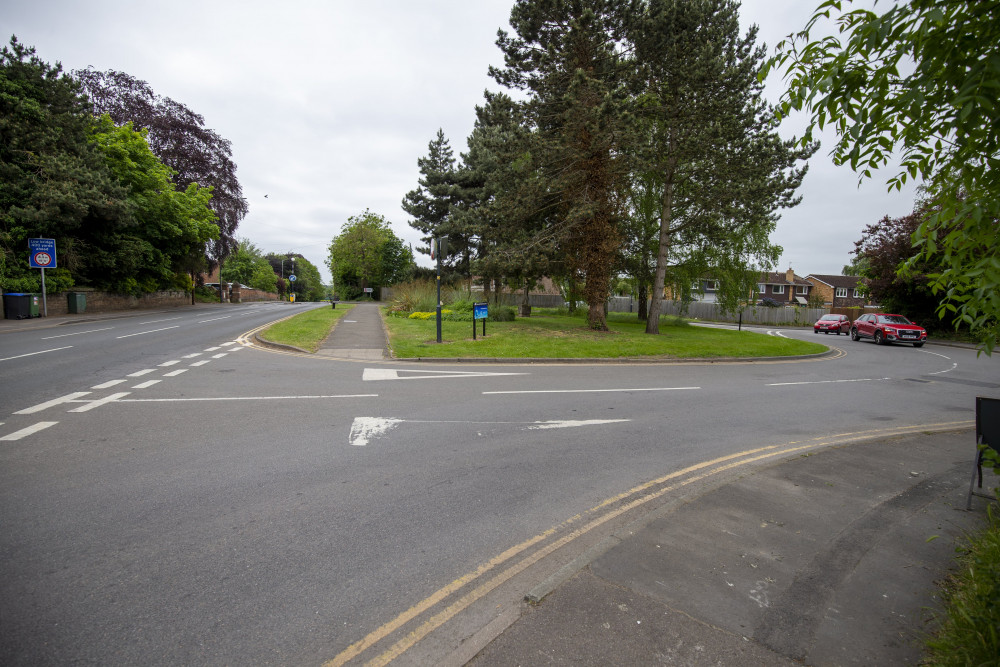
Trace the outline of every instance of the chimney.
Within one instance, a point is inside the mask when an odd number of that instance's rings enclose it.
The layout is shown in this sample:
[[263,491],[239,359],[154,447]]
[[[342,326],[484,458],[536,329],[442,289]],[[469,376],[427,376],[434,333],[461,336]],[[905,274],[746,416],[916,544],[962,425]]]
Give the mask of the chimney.
[[790,266],[786,273],[786,281],[790,284],[794,284],[795,280],[795,275],[793,270]]

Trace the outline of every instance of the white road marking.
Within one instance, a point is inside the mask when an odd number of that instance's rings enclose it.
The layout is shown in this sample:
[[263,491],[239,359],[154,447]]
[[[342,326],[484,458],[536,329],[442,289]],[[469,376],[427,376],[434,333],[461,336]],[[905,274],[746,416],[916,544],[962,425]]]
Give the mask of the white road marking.
[[115,380],[107,381],[107,382],[92,386],[92,389],[104,389],[112,387],[125,382],[128,380],[122,379],[117,379]]
[[624,388],[602,389],[567,389],[545,390],[520,390],[498,391],[486,391],[481,393],[485,395],[502,394],[538,394],[561,393],[619,393],[642,392],[665,391],[696,390],[700,390],[702,387],[662,387],[660,388]]
[[211,357],[214,359],[218,359],[227,356],[228,352],[224,352],[222,353],[216,354]]
[[163,331],[175,328],[179,328],[180,325],[174,325],[176,326],[167,327],[159,329],[135,333],[116,337],[118,339],[130,337]]
[[353,398],[376,398],[379,394],[346,394],[342,395],[312,395],[290,396],[258,396],[236,397],[218,397],[184,398],[125,399],[116,402],[126,403],[141,402],[203,402],[226,401],[287,400],[328,399]]
[[175,320],[180,318],[182,316],[175,316],[177,317],[167,318],[157,320],[141,322],[138,324],[145,324],[156,323]]
[[104,328],[93,330],[82,331],[71,333],[58,335],[45,337],[41,338],[41,340],[46,340],[64,337],[71,336],[79,335],[88,333],[104,331],[113,329],[113,327]]
[[210,360],[200,360],[202,361],[195,362],[190,365],[193,367],[197,367],[210,363]]
[[160,367],[167,367],[175,365],[181,362],[179,361],[181,360],[171,360],[166,362],[165,362],[158,365]]
[[97,400],[90,401],[79,407],[66,411],[76,413],[85,412],[109,403],[114,402],[121,398],[130,394],[130,392],[119,392]]
[[953,362],[951,368],[927,374],[932,375],[943,374],[949,372],[956,369],[958,366],[958,364]]
[[787,336],[785,336],[783,332],[776,330],[768,330],[766,335],[769,335],[777,337],[787,338]]
[[[529,373],[480,372],[415,370],[378,368],[364,368],[362,380],[365,381],[420,379],[457,378],[526,375]],[[401,373],[412,373],[417,375],[401,375]]]
[[233,316],[231,315],[228,315],[220,317],[214,318],[198,321],[198,323],[205,323],[218,320],[225,319],[226,319]]
[[185,359],[188,359],[197,357],[201,355],[203,353],[199,352],[198,353],[194,353],[186,355],[185,355],[181,358]]
[[152,373],[156,371],[156,369],[151,368],[149,369],[144,369],[130,374],[126,377],[140,377],[147,374]]
[[370,417],[357,417],[353,421],[349,438],[350,444],[354,446],[366,446],[371,438],[383,434],[403,421],[398,419],[389,419]]
[[229,342],[222,343],[222,345],[223,347],[235,345],[237,344],[237,341],[227,341]]
[[164,374],[164,377],[175,377],[185,372],[189,369],[179,369]]
[[357,321],[353,320],[342,320],[346,323],[357,323]]
[[48,401],[39,404],[13,413],[14,414],[32,414],[54,406],[69,402],[86,395],[90,394],[89,390],[81,392],[76,392]]
[[501,425],[511,425],[522,426],[529,430],[537,430],[563,428],[569,428],[627,422],[631,419],[557,420],[526,422],[496,421],[429,420],[409,420],[388,418],[366,417],[357,417],[353,420],[349,440],[350,444],[354,446],[366,446],[372,438],[383,434],[400,423],[446,424]]
[[0,362],[5,361],[41,354],[68,349],[72,348],[74,346],[66,346],[64,347],[56,348],[14,356],[0,359]]
[[213,352],[218,350],[221,349],[220,346],[215,346],[213,347],[207,348],[203,351],[206,352]]
[[849,379],[835,380],[813,381],[778,383],[772,383],[764,386],[792,386],[818,384],[835,383],[869,382],[876,381],[887,381],[892,379],[890,378],[867,378],[863,379]]
[[53,426],[59,422],[52,421],[50,422],[40,422],[5,436],[0,437],[0,441],[15,441],[38,432],[44,429]]
[[134,389],[142,389],[150,387],[162,381],[158,379],[153,380],[149,380],[145,382],[139,384],[132,387]]

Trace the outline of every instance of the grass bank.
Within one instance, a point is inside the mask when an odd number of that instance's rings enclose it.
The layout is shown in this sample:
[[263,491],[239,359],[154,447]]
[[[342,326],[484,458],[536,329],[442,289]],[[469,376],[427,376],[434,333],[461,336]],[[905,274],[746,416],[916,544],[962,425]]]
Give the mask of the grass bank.
[[584,314],[573,316],[536,308],[530,318],[519,318],[512,322],[487,322],[487,336],[482,338],[482,323],[478,321],[478,340],[473,340],[472,322],[442,322],[442,344],[436,344],[436,321],[385,316],[391,349],[397,358],[451,358],[598,358],[705,359],[731,357],[738,358],[792,356],[820,353],[828,349],[823,345],[750,332],[693,326],[674,317],[661,317],[659,336],[644,334],[645,323],[638,320],[636,314],[610,313],[608,317],[609,332],[597,332],[587,328]]
[[996,665],[1000,659],[1000,518],[1000,507],[994,505],[989,508],[987,527],[980,533],[970,537],[958,560],[958,571],[945,587],[944,596],[945,610],[941,628],[927,644],[929,656],[922,664],[938,667],[964,667],[968,665]]
[[313,309],[276,323],[259,334],[261,338],[271,342],[294,346],[314,353],[321,343],[329,334],[336,321],[352,308],[353,304],[345,305],[339,303],[337,308],[321,307]]

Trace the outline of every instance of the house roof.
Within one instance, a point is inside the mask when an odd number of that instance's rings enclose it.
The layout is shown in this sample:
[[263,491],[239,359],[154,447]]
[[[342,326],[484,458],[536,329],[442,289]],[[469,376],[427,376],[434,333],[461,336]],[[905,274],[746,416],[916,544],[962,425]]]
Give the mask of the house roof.
[[826,275],[820,275],[810,274],[806,279],[813,279],[835,288],[853,288],[857,287],[862,278],[858,276]]
[[786,273],[773,273],[761,274],[759,281],[765,284],[778,285],[790,285],[788,284],[807,286],[811,286],[811,283],[800,277],[793,274],[794,278],[792,282],[787,281]]

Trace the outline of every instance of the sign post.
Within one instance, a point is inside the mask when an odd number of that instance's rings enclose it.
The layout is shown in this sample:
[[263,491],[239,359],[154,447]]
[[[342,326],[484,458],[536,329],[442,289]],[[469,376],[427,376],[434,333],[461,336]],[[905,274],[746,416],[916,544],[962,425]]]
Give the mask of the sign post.
[[482,333],[483,337],[486,337],[486,320],[488,317],[488,302],[477,302],[473,304],[473,337],[476,341],[476,320],[482,319],[483,324],[482,325],[483,329]]
[[55,239],[37,238],[28,238],[29,250],[29,266],[32,268],[39,268],[41,271],[41,279],[43,310],[43,316],[47,316],[47,302],[45,280],[45,268],[57,268]]

